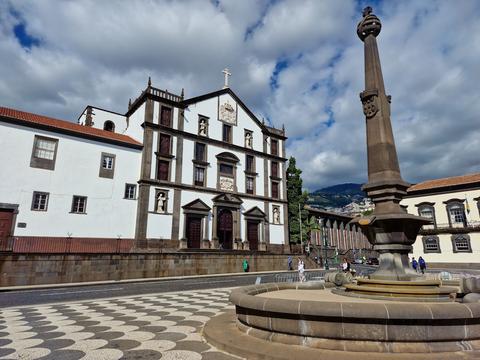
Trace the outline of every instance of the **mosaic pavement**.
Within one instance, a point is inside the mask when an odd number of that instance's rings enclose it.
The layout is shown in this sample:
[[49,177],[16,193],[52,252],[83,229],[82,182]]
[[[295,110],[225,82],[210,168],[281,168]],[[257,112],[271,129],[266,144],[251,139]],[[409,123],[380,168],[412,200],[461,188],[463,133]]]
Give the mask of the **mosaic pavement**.
[[233,360],[237,358],[219,351],[205,342],[201,335],[201,330],[205,322],[213,316],[233,307],[228,301],[229,288],[148,295],[133,297],[121,297],[89,301],[10,308],[0,311],[0,359],[43,359],[73,360],[80,359],[103,360],[117,359],[208,360]]

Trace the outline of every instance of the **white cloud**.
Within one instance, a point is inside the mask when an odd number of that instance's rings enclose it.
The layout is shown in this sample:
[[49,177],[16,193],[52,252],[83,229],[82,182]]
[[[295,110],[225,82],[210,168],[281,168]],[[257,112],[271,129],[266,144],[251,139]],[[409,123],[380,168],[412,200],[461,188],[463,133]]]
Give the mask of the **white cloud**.
[[[227,65],[232,71],[232,87],[254,112],[268,118],[278,127],[285,124],[289,140],[287,151],[297,158],[297,164],[303,169],[304,183],[311,190],[331,184],[366,180],[365,122],[358,95],[363,89],[363,45],[356,35],[356,22],[361,19],[358,3],[353,1],[254,1],[152,1],[17,1],[0,0],[0,89],[1,105],[73,120],[87,103],[117,111],[125,111],[129,97],[137,97],[150,74],[155,86],[177,92],[184,86],[187,97],[219,89],[223,81],[221,70]],[[479,171],[480,130],[478,117],[480,113],[478,60],[480,56],[480,4],[473,0],[452,3],[435,1],[380,2],[375,11],[384,25],[378,41],[386,88],[393,97],[392,120],[403,177],[412,182],[433,178]],[[23,21],[28,34],[40,40],[40,46],[25,50],[14,36],[13,27]],[[274,89],[270,85],[277,64],[283,61],[289,65],[276,74]]]

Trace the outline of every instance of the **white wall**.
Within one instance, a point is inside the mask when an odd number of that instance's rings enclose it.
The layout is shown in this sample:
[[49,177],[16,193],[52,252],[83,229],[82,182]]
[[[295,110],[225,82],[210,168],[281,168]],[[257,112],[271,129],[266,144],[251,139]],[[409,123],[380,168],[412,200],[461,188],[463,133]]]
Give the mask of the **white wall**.
[[[14,236],[66,236],[70,233],[72,237],[112,237],[133,238],[134,232],[137,201],[124,199],[125,182],[136,184],[140,171],[141,150],[137,150],[50,132],[4,123],[0,123],[0,145],[2,149],[0,160],[2,167],[0,174],[0,202],[20,205],[16,221],[27,223],[26,229],[15,227]],[[35,134],[58,139],[58,144],[55,171],[29,167]],[[114,178],[110,179],[98,177],[102,152],[116,154]],[[48,211],[44,212],[31,210],[33,191],[50,192]],[[86,214],[70,214],[73,195],[88,196]]]
[[[126,130],[127,126],[126,117],[122,115],[114,113],[93,107],[92,106],[92,111],[93,111],[92,115],[93,125],[92,127],[97,128],[103,130],[104,128],[104,123],[107,121],[112,121],[115,125],[115,133],[123,134]],[[86,109],[80,119],[80,124],[85,123],[86,117]]]

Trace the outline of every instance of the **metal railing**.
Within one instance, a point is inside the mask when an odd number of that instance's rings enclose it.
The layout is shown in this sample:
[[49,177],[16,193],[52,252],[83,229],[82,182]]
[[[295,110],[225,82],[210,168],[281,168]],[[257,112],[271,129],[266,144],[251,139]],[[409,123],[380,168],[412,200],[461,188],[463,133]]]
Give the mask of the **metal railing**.
[[[341,266],[327,270],[306,270],[304,274],[307,281],[319,281],[323,280],[327,272],[333,272],[341,270]],[[275,282],[300,282],[298,271],[290,271],[292,272],[280,273],[274,275]],[[374,272],[378,268],[375,266],[371,266],[352,264],[352,267],[355,271],[357,277],[362,277],[367,276]]]
[[452,233],[475,232],[480,232],[480,221],[469,221],[464,224],[462,223],[441,223],[424,225],[421,229],[420,232],[421,235],[430,235],[442,233]]

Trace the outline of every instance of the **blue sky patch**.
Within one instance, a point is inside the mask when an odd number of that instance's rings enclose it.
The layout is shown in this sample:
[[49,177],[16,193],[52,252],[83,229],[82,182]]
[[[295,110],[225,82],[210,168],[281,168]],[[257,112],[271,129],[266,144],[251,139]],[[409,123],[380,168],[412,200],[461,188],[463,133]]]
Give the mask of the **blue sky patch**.
[[40,44],[40,40],[34,37],[27,33],[25,23],[21,22],[14,26],[13,31],[16,38],[22,47],[29,50],[34,46],[39,46]]

